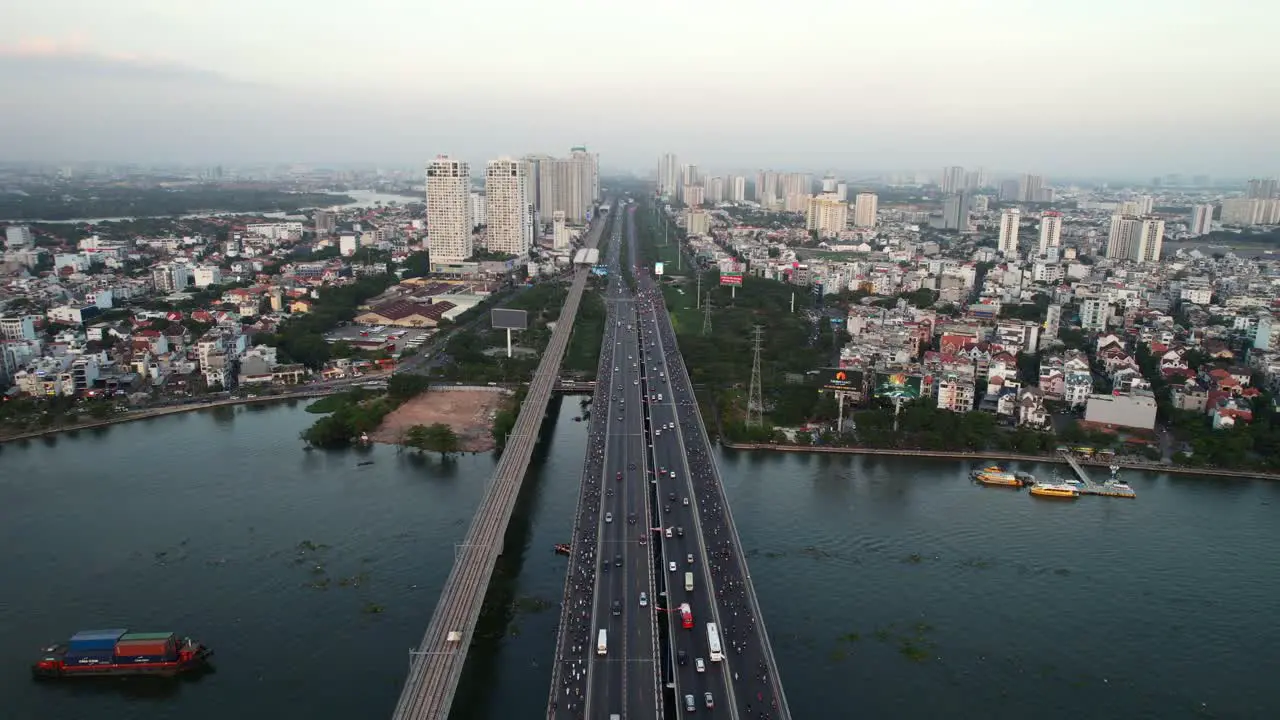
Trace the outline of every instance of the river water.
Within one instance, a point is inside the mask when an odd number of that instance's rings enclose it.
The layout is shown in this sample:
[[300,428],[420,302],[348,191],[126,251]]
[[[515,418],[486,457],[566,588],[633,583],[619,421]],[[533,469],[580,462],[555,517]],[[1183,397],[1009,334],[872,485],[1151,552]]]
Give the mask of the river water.
[[[491,455],[465,456],[448,463],[380,447],[358,452],[303,452],[297,434],[316,418],[296,404],[241,406],[159,418],[0,448],[0,700],[3,718],[369,718],[388,717],[460,540],[496,461]],[[1025,493],[971,486],[957,461],[722,452],[722,469],[795,718],[1262,718],[1280,713],[1280,687],[1272,680],[1280,639],[1273,616],[1280,584],[1279,483],[1130,474],[1138,500],[1035,501]],[[517,542],[506,549],[464,685],[455,702],[454,718],[534,718],[545,701],[564,564],[550,546],[568,538],[585,447],[585,424],[571,421],[581,409],[572,398],[554,405],[514,525]],[[179,683],[36,684],[25,670],[39,645],[81,629],[104,626],[176,631],[205,640],[216,649],[217,673]]]

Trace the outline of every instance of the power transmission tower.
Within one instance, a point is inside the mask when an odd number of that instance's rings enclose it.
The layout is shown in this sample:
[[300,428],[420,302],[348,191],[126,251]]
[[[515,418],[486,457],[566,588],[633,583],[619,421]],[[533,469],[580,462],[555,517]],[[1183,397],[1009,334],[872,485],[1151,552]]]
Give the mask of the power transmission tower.
[[763,425],[762,413],[763,409],[762,396],[761,365],[761,350],[763,339],[763,326],[756,324],[753,328],[753,361],[747,408],[746,423],[748,427],[759,427]]
[[696,297],[700,309],[702,297],[701,285],[702,283],[702,275],[700,271],[697,274],[697,292]]
[[703,304],[704,313],[703,322],[701,333],[703,336],[707,336],[711,334],[711,304],[710,295],[709,291],[706,295],[705,301]]

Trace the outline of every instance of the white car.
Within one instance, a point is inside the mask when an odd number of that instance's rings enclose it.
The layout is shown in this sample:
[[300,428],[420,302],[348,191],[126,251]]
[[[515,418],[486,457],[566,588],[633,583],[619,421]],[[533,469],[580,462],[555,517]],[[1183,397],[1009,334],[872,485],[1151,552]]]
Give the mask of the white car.
[[660,436],[662,431],[661,428],[655,430],[655,434],[656,436]]
[[605,522],[607,523],[611,523],[613,518],[611,513],[606,513],[605,516]]
[[704,659],[700,657],[695,659],[695,666],[696,672],[701,673],[705,672],[705,664]]
[[675,561],[669,561],[669,572],[678,572],[677,564]]
[[639,605],[642,607],[646,607],[648,603],[647,593],[641,592],[639,596]]

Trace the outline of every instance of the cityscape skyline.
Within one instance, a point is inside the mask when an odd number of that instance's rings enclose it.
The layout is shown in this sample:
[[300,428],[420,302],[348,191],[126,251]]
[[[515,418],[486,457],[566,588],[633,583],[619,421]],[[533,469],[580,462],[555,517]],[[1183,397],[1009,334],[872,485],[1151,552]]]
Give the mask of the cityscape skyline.
[[[0,154],[15,160],[265,162],[328,161],[410,162],[446,151],[476,167],[497,156],[586,144],[608,159],[606,169],[652,172],[653,158],[668,150],[721,168],[804,167],[817,169],[975,167],[1067,177],[1142,178],[1169,172],[1231,176],[1273,175],[1280,162],[1280,105],[1249,79],[1280,71],[1264,37],[1280,9],[1250,5],[1251,24],[1232,22],[1234,1],[1208,15],[1198,3],[1133,1],[1120,10],[1094,1],[1066,9],[1001,0],[960,12],[932,0],[856,10],[836,4],[819,8],[831,21],[817,27],[756,0],[736,3],[731,14],[713,4],[691,8],[663,0],[638,8],[543,4],[534,9],[497,1],[444,8],[381,0],[314,13],[309,5],[287,0],[256,8],[250,24],[235,4],[197,11],[150,0],[119,7],[74,0],[0,9],[8,33],[0,46],[0,84],[6,128]],[[346,52],[349,28],[374,22],[379,26],[377,52]],[[999,85],[982,83],[993,53],[1019,59],[1000,66]],[[851,49],[846,42],[850,25],[877,28]],[[589,26],[608,32],[570,41],[563,28]],[[1155,96],[1185,97],[1187,87],[1197,87],[1196,102],[1147,102]],[[825,97],[821,108],[787,100],[815,93]],[[1032,35],[1007,32],[1012,24],[1053,29]],[[688,73],[689,49],[708,72]],[[801,65],[767,59],[802,56]],[[715,103],[688,103],[691,97],[715,97]],[[500,42],[502,53],[476,52]],[[422,28],[437,28],[425,43]],[[1106,40],[1124,29],[1123,42]]]

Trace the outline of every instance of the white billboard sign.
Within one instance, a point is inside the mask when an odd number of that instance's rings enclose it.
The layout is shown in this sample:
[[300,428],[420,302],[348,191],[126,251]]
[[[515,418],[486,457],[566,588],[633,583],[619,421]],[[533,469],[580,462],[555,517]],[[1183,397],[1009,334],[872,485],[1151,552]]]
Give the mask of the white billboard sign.
[[662,276],[664,273],[664,263],[660,262],[656,262],[654,271],[656,276]]

